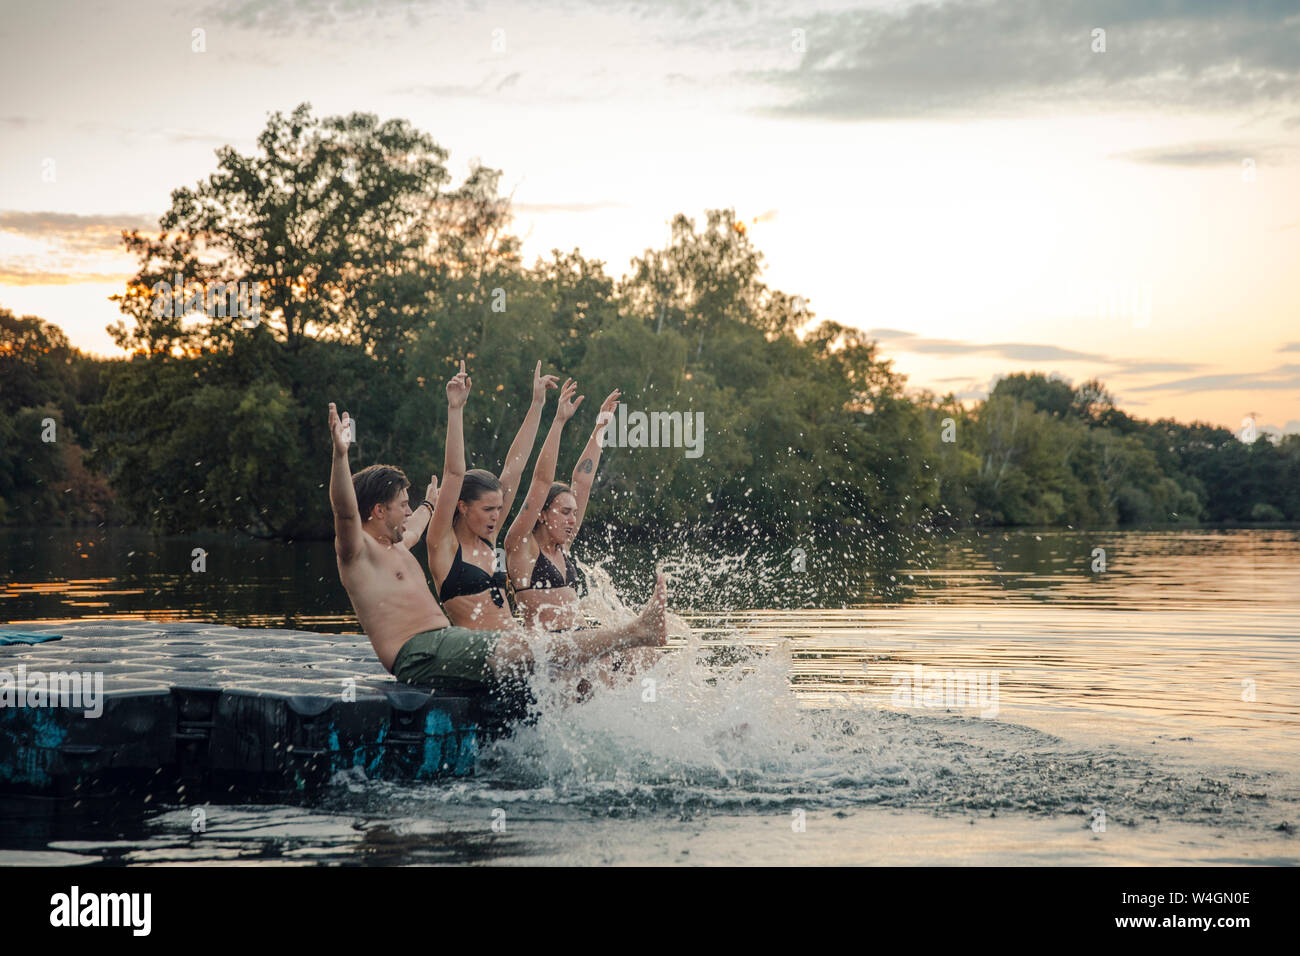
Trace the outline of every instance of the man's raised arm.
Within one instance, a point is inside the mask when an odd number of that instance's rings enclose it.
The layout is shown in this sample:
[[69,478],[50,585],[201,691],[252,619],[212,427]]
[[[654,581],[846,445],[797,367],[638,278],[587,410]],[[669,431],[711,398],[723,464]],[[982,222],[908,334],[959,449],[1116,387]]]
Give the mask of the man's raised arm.
[[336,534],[335,542],[336,552],[341,562],[348,563],[363,553],[362,524],[350,471],[348,452],[349,443],[345,436],[350,423],[348,413],[344,412],[341,420],[334,402],[329,405],[329,422],[332,436],[333,460],[330,482],[330,495]]

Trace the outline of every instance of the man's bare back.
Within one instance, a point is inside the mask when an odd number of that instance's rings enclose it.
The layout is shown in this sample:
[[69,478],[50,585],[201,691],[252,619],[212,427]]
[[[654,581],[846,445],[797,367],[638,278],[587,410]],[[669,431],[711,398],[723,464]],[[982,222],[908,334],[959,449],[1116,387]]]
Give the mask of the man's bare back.
[[361,625],[382,664],[391,672],[397,652],[408,639],[419,632],[448,627],[450,623],[433,597],[422,568],[402,540],[404,528],[412,513],[406,487],[394,501],[374,507],[363,523],[348,465],[347,411],[340,420],[334,402],[329,405],[329,420],[334,449],[330,488],[336,531],[335,544],[339,573]]

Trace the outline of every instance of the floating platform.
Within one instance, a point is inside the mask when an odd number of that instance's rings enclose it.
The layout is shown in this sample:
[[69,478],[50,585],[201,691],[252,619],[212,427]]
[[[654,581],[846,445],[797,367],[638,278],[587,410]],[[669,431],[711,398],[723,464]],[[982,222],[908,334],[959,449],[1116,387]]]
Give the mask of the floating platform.
[[[338,772],[358,768],[371,779],[429,780],[472,773],[480,744],[506,729],[487,696],[446,693],[399,684],[379,663],[366,637],[356,634],[335,635],[280,629],[244,629],[204,622],[113,621],[23,625],[22,632],[61,634],[60,640],[0,646],[0,797],[94,798],[108,796],[171,802],[181,792],[186,803],[203,794],[274,800],[317,790]],[[88,712],[96,675],[102,675],[102,699]]]

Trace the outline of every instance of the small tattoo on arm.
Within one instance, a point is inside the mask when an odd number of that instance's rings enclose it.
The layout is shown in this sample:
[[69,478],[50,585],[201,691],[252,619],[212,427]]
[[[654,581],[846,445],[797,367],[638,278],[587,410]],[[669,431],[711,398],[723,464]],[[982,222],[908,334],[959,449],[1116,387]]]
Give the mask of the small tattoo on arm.
[[593,464],[591,458],[584,458],[579,464],[577,468],[577,473],[589,473],[593,471]]

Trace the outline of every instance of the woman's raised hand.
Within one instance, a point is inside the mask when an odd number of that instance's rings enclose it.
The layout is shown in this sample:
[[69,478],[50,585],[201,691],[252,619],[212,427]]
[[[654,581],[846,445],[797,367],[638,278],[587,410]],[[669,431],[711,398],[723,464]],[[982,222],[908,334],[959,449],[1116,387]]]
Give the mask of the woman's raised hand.
[[466,404],[471,385],[471,381],[466,371],[463,358],[460,363],[460,370],[448,383],[446,387],[449,408],[460,408]]
[[558,387],[558,378],[554,375],[541,375],[541,363],[540,359],[537,363],[533,379],[533,387],[532,400],[534,404],[545,403],[547,389]]
[[577,390],[577,382],[567,378],[561,390],[557,406],[556,417],[560,421],[565,422],[572,418],[585,396],[578,396],[575,401],[573,397]]
[[597,427],[602,426],[608,423],[612,419],[614,410],[618,404],[621,393],[619,389],[615,389],[604,401],[600,408],[597,420]]

